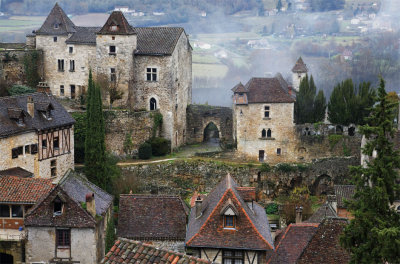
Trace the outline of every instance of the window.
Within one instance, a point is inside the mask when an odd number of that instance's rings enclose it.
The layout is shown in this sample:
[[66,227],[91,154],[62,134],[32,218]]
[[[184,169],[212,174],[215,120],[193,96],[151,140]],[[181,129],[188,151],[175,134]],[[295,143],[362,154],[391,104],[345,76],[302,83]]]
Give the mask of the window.
[[73,53],[73,47],[69,47],[69,52],[70,54]]
[[76,71],[75,70],[75,61],[74,60],[70,60],[70,67],[69,71],[72,72]]
[[38,144],[31,144],[31,154],[35,154],[38,153]]
[[157,68],[147,68],[146,73],[146,80],[149,81],[157,81]]
[[269,118],[270,116],[270,107],[269,106],[265,106],[264,109],[264,118]]
[[259,160],[260,162],[264,162],[264,157],[265,151],[263,150],[259,150]]
[[57,175],[56,160],[51,160],[50,166],[51,172],[51,177],[56,177]]
[[109,46],[109,54],[116,54],[116,46]]
[[54,29],[58,29],[59,28],[59,24],[57,23],[54,24]]
[[118,30],[118,26],[117,25],[113,25],[111,26],[110,27],[110,31],[117,31]]
[[59,197],[56,197],[54,200],[54,207],[53,214],[56,215],[61,215],[63,210],[63,204],[61,200],[60,201]]
[[281,155],[281,148],[277,148],[277,155]]
[[116,82],[116,69],[114,68],[110,68],[110,81],[112,82]]
[[240,264],[244,263],[244,256],[243,251],[232,251],[224,250],[223,253],[223,264]]
[[55,149],[59,149],[59,137],[57,136],[55,136],[53,142],[53,148]]
[[57,42],[57,37],[55,37],[57,36],[53,37],[53,41],[56,42]]
[[265,129],[264,130],[263,128],[261,137],[264,138],[266,137],[266,133],[267,133]]
[[0,217],[10,217],[10,210],[9,205],[4,205],[0,204]]
[[24,149],[25,153],[25,154],[29,154],[30,152],[30,145],[25,145]]
[[58,71],[64,71],[64,60],[63,59],[59,59],[58,62]]
[[267,134],[267,138],[271,138],[272,136],[272,134],[271,129],[268,129]]
[[224,227],[227,228],[235,228],[235,219],[234,217],[236,216],[228,215],[224,215]]
[[112,40],[115,40],[115,36],[112,36]]
[[150,110],[156,110],[157,108],[157,103],[155,98],[151,98],[150,101]]
[[23,149],[25,149],[21,146],[20,145],[17,149],[18,153],[18,155],[23,155]]
[[64,96],[65,94],[64,85],[60,85],[60,96]]
[[70,85],[70,91],[71,99],[75,99],[75,85]]
[[18,158],[18,148],[13,148],[12,151],[12,159]]
[[59,247],[70,247],[70,229],[57,229],[56,232],[56,246]]
[[21,205],[12,205],[12,217],[15,218],[22,218],[23,216],[23,209]]
[[42,139],[42,148],[47,148],[47,139]]

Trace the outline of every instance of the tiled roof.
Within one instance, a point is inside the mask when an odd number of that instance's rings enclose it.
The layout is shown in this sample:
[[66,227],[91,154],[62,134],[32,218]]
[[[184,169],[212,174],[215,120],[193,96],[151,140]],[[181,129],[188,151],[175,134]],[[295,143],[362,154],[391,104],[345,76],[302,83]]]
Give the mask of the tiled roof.
[[347,200],[351,200],[353,197],[355,190],[355,186],[353,185],[335,185],[334,187],[335,193],[337,200],[337,207],[340,208],[346,208],[345,202],[343,201]]
[[[23,133],[31,131],[45,130],[62,126],[72,125],[76,122],[69,113],[64,109],[62,105],[57,102],[55,98],[51,95],[43,93],[35,93],[31,94],[28,94],[16,96],[0,97],[0,138],[9,136],[15,134]],[[24,119],[24,126],[19,126],[15,120],[9,118],[9,108],[17,108],[22,109],[26,117]],[[44,117],[38,110],[43,104],[51,104],[55,109],[51,111],[51,118],[50,120]],[[34,119],[27,113],[27,101],[28,97],[32,97],[35,107]]]
[[108,209],[112,206],[113,196],[109,194],[91,182],[84,176],[75,172],[70,171],[61,180],[59,184],[66,193],[74,200],[79,203],[86,202],[86,194],[90,193],[94,193],[96,212],[97,215],[102,215],[106,214]]
[[[131,26],[129,24],[125,17],[121,11],[113,11],[104,25],[97,33],[97,34],[101,34],[122,35],[130,35],[135,34],[135,32]],[[115,30],[112,30],[112,26],[116,26]]]
[[[228,174],[205,199],[202,203],[201,216],[196,219],[196,207],[192,207],[191,212],[189,217],[188,230],[186,234],[186,247],[193,247],[226,248],[237,249],[269,250],[273,249],[273,245],[267,216],[263,207],[254,202],[252,209],[245,202],[237,190],[237,183]],[[234,232],[224,229],[220,213],[225,205],[230,200],[239,213],[237,216],[237,228]]]
[[66,41],[67,44],[79,44],[96,45],[96,33],[102,28],[98,27],[75,27],[76,31],[76,32],[71,35]]
[[51,179],[33,178],[22,178],[18,176],[0,176],[0,203],[8,203],[29,204],[33,204],[37,202],[42,196],[49,193],[53,186]]
[[238,84],[233,88],[232,89],[233,92],[236,93],[243,93],[247,92],[247,91],[243,84],[241,82]]
[[170,55],[172,54],[179,39],[182,33],[184,33],[184,29],[179,27],[135,27],[134,30],[137,34],[137,51],[134,53],[137,55]]
[[119,209],[118,236],[132,239],[143,240],[184,240],[186,232],[186,222],[188,211],[186,206],[179,196],[157,195],[147,195],[129,194],[129,195],[120,195]]
[[[41,198],[36,204],[28,213],[25,218],[25,226],[46,227],[54,227],[77,228],[96,228],[96,219],[91,215],[76,201],[72,198],[59,186],[57,186],[47,195]],[[58,199],[61,200],[63,204],[63,212],[58,215],[54,215],[54,200]]]
[[301,223],[299,224],[291,224],[287,227],[285,231],[281,233],[279,238],[276,239],[275,247],[275,251],[271,258],[266,262],[269,264],[295,264],[298,259],[303,251],[310,241],[316,232],[319,224],[311,223]]
[[328,204],[328,202],[323,205],[306,221],[304,222],[313,223],[320,223],[325,219],[327,218],[338,217],[336,212],[329,202]]
[[350,259],[349,253],[340,246],[339,238],[342,233],[344,227],[347,223],[346,219],[333,218],[328,218],[323,221],[319,226],[317,231],[301,255],[297,263],[302,264],[318,264],[322,263],[326,264],[349,263]]
[[255,187],[236,187],[236,189],[245,202],[251,202],[256,200],[256,191]]
[[136,263],[157,263],[170,264],[168,263],[177,264],[186,264],[209,263],[213,262],[201,259],[167,250],[159,249],[151,245],[140,242],[135,241],[122,238],[119,238],[114,245],[106,255],[100,264]]
[[17,176],[21,178],[26,178],[33,177],[33,173],[26,170],[22,168],[18,167],[13,167],[15,168],[12,168],[0,171],[0,177],[3,176]]
[[74,23],[72,22],[58,4],[57,2],[47,17],[41,28],[36,31],[35,34],[42,35],[64,35],[76,32]]
[[257,78],[253,77],[253,78],[249,80],[245,87],[248,92],[248,103],[294,103],[295,100],[289,95],[287,91],[287,87],[282,87],[281,81],[277,77],[269,78]]
[[297,61],[295,65],[292,69],[292,72],[299,73],[304,73],[308,72],[308,69],[306,65],[303,61],[301,57],[297,60]]

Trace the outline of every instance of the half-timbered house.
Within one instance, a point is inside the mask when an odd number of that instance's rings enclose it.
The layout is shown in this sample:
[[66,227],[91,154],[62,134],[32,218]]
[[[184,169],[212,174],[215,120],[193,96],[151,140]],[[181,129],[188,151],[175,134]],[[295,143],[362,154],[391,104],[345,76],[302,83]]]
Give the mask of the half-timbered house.
[[73,168],[74,162],[74,141],[73,126],[75,121],[62,105],[57,102],[53,96],[45,93],[32,93],[34,94],[4,97],[0,98],[0,157],[0,170],[7,170],[13,168],[21,168],[32,173],[35,177],[48,178],[57,178],[64,175],[68,170]]

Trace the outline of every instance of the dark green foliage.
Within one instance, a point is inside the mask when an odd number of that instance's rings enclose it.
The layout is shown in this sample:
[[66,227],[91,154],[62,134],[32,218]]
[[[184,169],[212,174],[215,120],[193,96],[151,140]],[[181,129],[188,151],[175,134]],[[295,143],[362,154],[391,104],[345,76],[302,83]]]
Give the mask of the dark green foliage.
[[293,172],[297,171],[297,167],[287,163],[280,163],[275,166],[275,167],[277,171],[279,171],[287,173]]
[[328,118],[331,123],[338,124],[346,125],[353,124],[365,124],[364,119],[369,115],[370,109],[374,103],[375,91],[371,87],[370,83],[361,83],[358,88],[354,85],[351,79],[348,79],[343,82],[336,85],[331,95],[328,105]]
[[269,214],[276,214],[278,211],[278,205],[275,203],[271,203],[267,205],[266,208],[266,213]]
[[263,172],[269,172],[271,171],[271,167],[270,165],[266,163],[262,163],[261,166],[260,171]]
[[32,93],[36,92],[36,89],[34,89],[30,87],[22,85],[13,85],[8,91],[8,93],[12,96],[14,95],[18,95]]
[[310,4],[312,11],[316,12],[327,11],[343,9],[345,4],[345,0],[310,0]]
[[152,155],[152,149],[151,144],[150,144],[146,142],[139,146],[138,154],[140,159],[150,159]]
[[74,118],[76,122],[74,125],[74,155],[75,163],[84,163],[85,154],[85,149],[86,127],[87,123],[86,118],[86,113],[74,112],[76,113],[71,113],[72,117]]
[[398,107],[398,103],[393,103],[388,100],[383,79],[381,79],[380,87],[378,89],[378,104],[372,109],[370,117],[367,118],[367,124],[361,127],[361,131],[369,141],[367,143],[363,149],[363,153],[371,157],[374,150],[377,155],[375,159],[371,160],[366,167],[359,166],[350,168],[354,176],[353,180],[356,188],[354,199],[348,203],[348,207],[354,218],[346,227],[341,238],[342,245],[351,252],[351,263],[397,263],[400,258],[400,215],[395,212],[391,206],[396,197],[399,195],[399,185],[395,182],[399,180],[398,171],[400,167],[400,159],[399,152],[395,150],[392,139],[396,130],[393,123],[393,108]]
[[295,119],[296,123],[300,124],[309,123],[314,123],[319,122],[324,120],[325,114],[326,104],[326,100],[323,91],[321,90],[316,94],[317,89],[312,76],[309,79],[307,75],[306,77],[302,79],[300,84],[299,91],[296,97],[295,108]]
[[332,134],[328,136],[328,138],[331,151],[343,137],[343,135]]
[[117,239],[115,232],[114,218],[112,213],[107,224],[106,232],[105,237],[105,253],[106,255],[114,244],[116,239]]
[[38,85],[40,80],[39,69],[39,55],[38,51],[34,50],[26,53],[23,60],[24,60],[24,66],[26,77],[27,84],[31,87],[34,88]]
[[156,137],[149,140],[150,145],[151,143],[152,155],[157,156],[162,156],[167,154],[170,153],[171,143],[170,141],[164,138],[158,137]]
[[157,133],[161,128],[163,121],[163,117],[161,113],[157,112],[153,113],[152,112],[153,122],[153,137],[156,137]]

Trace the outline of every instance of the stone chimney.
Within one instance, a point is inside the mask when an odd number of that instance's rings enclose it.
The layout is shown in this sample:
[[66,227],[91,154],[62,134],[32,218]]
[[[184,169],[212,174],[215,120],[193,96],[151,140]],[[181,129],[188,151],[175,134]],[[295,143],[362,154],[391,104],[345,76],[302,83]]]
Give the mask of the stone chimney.
[[201,216],[202,212],[201,213],[202,207],[202,203],[203,201],[200,195],[196,198],[195,204],[195,208],[196,218],[199,218]]
[[28,96],[27,101],[27,111],[29,115],[33,118],[34,118],[34,105],[33,98],[30,96]]
[[292,90],[293,88],[290,84],[288,87],[288,93],[291,97],[292,95]]
[[94,193],[87,193],[86,196],[86,210],[94,217],[96,216],[96,212],[95,203]]
[[298,206],[297,208],[296,206],[296,224],[301,223],[302,223],[302,214],[303,208],[302,206]]

